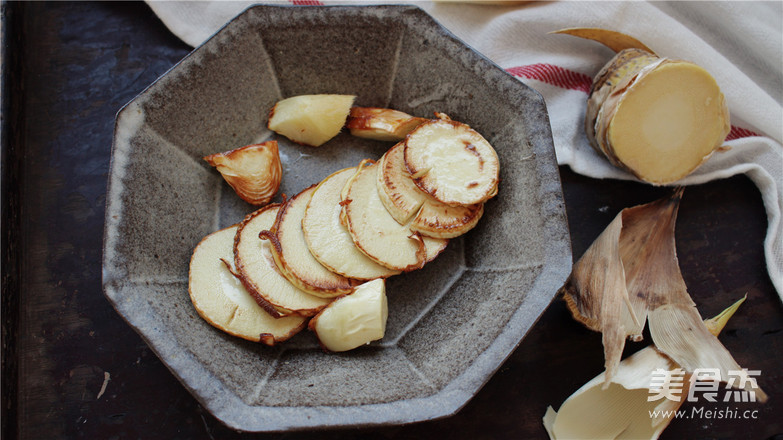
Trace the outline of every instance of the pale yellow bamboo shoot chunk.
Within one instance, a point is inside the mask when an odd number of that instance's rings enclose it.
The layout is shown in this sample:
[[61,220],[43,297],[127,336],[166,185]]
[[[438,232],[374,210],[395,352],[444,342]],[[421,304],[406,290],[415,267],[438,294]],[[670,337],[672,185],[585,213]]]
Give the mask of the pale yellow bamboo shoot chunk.
[[686,62],[666,62],[641,77],[625,93],[609,123],[606,140],[616,158],[641,179],[658,184],[670,183],[686,176],[711,155],[714,150],[722,144],[729,130],[727,108],[717,83],[705,70],[694,64]]
[[596,76],[587,104],[585,127],[588,139],[595,149],[606,156],[611,163],[631,173],[641,180],[658,185],[675,182],[690,174],[721,146],[730,129],[730,117],[724,97],[716,81],[706,70],[691,62],[662,58],[640,49],[634,48],[620,51]]
[[352,95],[318,94],[316,95],[300,95],[284,99],[276,103],[269,113],[268,128],[273,131],[297,143],[317,147],[325,143],[337,135],[342,129],[345,124],[355,97]]

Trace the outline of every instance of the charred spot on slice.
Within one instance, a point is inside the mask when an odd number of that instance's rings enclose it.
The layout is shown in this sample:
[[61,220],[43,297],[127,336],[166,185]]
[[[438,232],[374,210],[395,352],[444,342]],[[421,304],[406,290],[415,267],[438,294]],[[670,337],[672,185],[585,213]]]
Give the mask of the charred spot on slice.
[[484,160],[484,159],[475,146],[471,142],[467,141],[463,141],[465,145],[465,149],[469,152],[477,157],[479,162],[479,170],[483,170]]

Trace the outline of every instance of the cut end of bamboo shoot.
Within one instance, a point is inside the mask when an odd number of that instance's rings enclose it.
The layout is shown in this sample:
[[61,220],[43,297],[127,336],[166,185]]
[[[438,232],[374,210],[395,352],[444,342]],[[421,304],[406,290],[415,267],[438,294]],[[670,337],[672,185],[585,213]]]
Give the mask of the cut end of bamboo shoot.
[[634,86],[628,89],[609,125],[607,139],[616,158],[641,179],[656,184],[670,183],[680,179],[694,170],[721,145],[729,131],[729,117],[724,98],[715,80],[702,67],[686,62],[671,62],[662,64],[635,82]]
[[640,49],[633,48],[620,51],[596,76],[588,99],[585,123],[586,134],[592,146],[613,164],[631,173],[641,180],[657,185],[668,184],[679,180],[691,173],[722,145],[730,129],[730,117],[724,97],[716,81],[706,70],[691,62],[662,58]]

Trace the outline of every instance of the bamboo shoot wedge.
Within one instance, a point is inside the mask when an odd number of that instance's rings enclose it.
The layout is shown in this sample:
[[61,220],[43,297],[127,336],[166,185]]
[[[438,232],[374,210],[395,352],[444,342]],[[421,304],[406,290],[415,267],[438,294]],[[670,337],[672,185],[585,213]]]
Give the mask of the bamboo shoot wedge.
[[244,146],[233,150],[206,156],[202,158],[218,170],[224,179],[234,190],[239,197],[251,204],[261,206],[268,204],[280,188],[282,177],[282,165],[280,160],[277,140],[270,140],[262,143]]
[[339,134],[345,124],[356,96],[352,95],[326,94],[316,94],[314,95],[297,95],[278,101],[269,112],[267,127],[276,133],[286,137],[294,142],[314,147],[319,147]]
[[[605,357],[605,387],[609,385],[618,368],[626,337],[641,341],[644,325],[648,322],[653,342],[659,350],[689,373],[698,368],[717,368],[724,379],[730,371],[742,369],[728,351],[706,327],[688,292],[677,261],[674,230],[677,213],[683,190],[679,187],[671,196],[646,204],[622,210],[577,262],[561,291],[574,318],[591,329],[602,332]],[[759,389],[750,389],[746,383],[744,389],[755,392],[762,402],[767,396]]]

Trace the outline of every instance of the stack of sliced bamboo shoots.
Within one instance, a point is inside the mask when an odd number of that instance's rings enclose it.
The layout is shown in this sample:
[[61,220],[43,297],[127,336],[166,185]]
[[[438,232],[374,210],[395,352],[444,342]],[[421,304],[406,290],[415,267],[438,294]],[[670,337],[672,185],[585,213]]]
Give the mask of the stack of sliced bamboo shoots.
[[[286,340],[307,326],[315,332],[322,347],[329,351],[347,351],[383,337],[388,313],[384,279],[420,268],[437,257],[451,240],[474,228],[484,212],[484,203],[497,194],[500,162],[494,148],[477,131],[438,112],[433,119],[414,117],[392,109],[352,107],[354,97],[345,95],[303,95],[281,100],[270,113],[269,128],[295,142],[318,147],[347,127],[354,136],[398,142],[377,160],[367,159],[352,167],[336,170],[320,182],[279,203],[266,205],[251,213],[238,224],[209,235],[195,248],[190,265],[190,295],[197,312],[210,324],[233,335],[270,345]],[[251,179],[266,189],[272,185],[257,176],[263,171],[235,163],[228,174],[220,170],[234,189],[242,188],[244,193],[253,193]],[[229,152],[205,157],[213,165],[237,155]],[[253,159],[254,163],[269,163],[270,171],[280,164],[265,157]],[[249,177],[242,181],[243,169]]]

